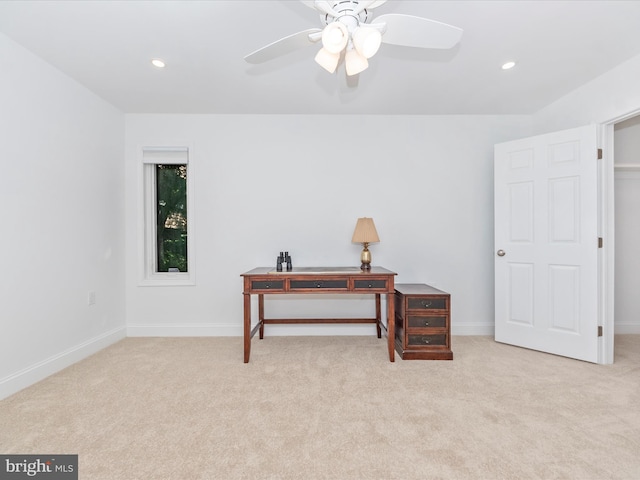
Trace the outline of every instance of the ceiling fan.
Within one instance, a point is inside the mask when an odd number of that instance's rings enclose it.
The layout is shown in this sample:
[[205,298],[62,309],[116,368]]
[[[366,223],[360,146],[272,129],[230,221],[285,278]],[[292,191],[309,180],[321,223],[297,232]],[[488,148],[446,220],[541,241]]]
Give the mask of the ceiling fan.
[[388,0],[301,0],[301,2],[319,12],[323,28],[313,28],[301,31],[280,39],[253,52],[243,58],[249,63],[256,64],[265,62],[298,49],[321,41],[322,47],[316,55],[315,61],[332,74],[343,59],[348,76],[355,75],[368,68],[368,59],[375,55],[382,43],[421,48],[438,49],[450,49],[459,42],[463,32],[460,28],[433,20],[415,16],[400,14],[385,14],[370,19],[372,10],[384,4]]

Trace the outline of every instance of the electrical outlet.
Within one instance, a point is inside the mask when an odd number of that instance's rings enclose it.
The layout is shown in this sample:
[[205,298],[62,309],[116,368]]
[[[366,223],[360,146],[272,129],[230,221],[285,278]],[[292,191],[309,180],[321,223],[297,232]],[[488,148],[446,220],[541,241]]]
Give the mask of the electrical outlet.
[[94,291],[89,291],[87,297],[87,301],[88,305],[94,305],[96,302],[96,292]]

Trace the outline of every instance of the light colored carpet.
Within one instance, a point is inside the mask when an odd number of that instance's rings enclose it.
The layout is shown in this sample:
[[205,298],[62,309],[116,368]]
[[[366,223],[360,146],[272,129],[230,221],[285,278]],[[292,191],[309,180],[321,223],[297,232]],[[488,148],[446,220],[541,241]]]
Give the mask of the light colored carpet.
[[370,337],[270,337],[254,340],[250,364],[242,364],[242,338],[128,338],[53,376],[0,402],[0,453],[78,454],[81,480],[182,479],[544,479],[640,479],[640,335],[617,336],[615,365],[600,366],[496,343],[489,337],[453,337],[454,361],[388,361],[385,339]]

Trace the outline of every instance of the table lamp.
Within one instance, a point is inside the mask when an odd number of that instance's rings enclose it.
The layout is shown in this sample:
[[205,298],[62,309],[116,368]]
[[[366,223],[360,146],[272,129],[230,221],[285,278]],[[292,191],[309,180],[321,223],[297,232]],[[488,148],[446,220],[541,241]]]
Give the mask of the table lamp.
[[369,243],[376,243],[380,241],[372,218],[364,217],[362,218],[358,218],[354,233],[353,232],[352,243],[362,243],[364,248],[361,253],[361,270],[371,270],[371,254],[368,248]]

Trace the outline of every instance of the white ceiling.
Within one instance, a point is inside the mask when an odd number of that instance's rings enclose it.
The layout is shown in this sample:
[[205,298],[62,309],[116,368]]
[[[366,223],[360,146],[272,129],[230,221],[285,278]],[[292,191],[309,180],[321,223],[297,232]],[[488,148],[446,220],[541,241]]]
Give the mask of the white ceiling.
[[[448,52],[384,45],[354,86],[348,84],[343,67],[335,74],[327,73],[312,60],[320,46],[315,44],[262,65],[249,65],[242,59],[245,55],[280,38],[305,29],[323,26],[316,11],[296,0],[122,1],[4,1],[0,1],[0,31],[127,113],[187,113],[442,114],[530,114],[626,60],[640,54],[640,1],[523,1],[421,1],[391,0],[373,11],[373,17],[385,13],[403,13],[437,20],[465,29],[460,45]],[[162,57],[168,65],[161,71],[149,65],[152,57]],[[500,66],[509,59],[519,62],[513,70],[503,71]]]

